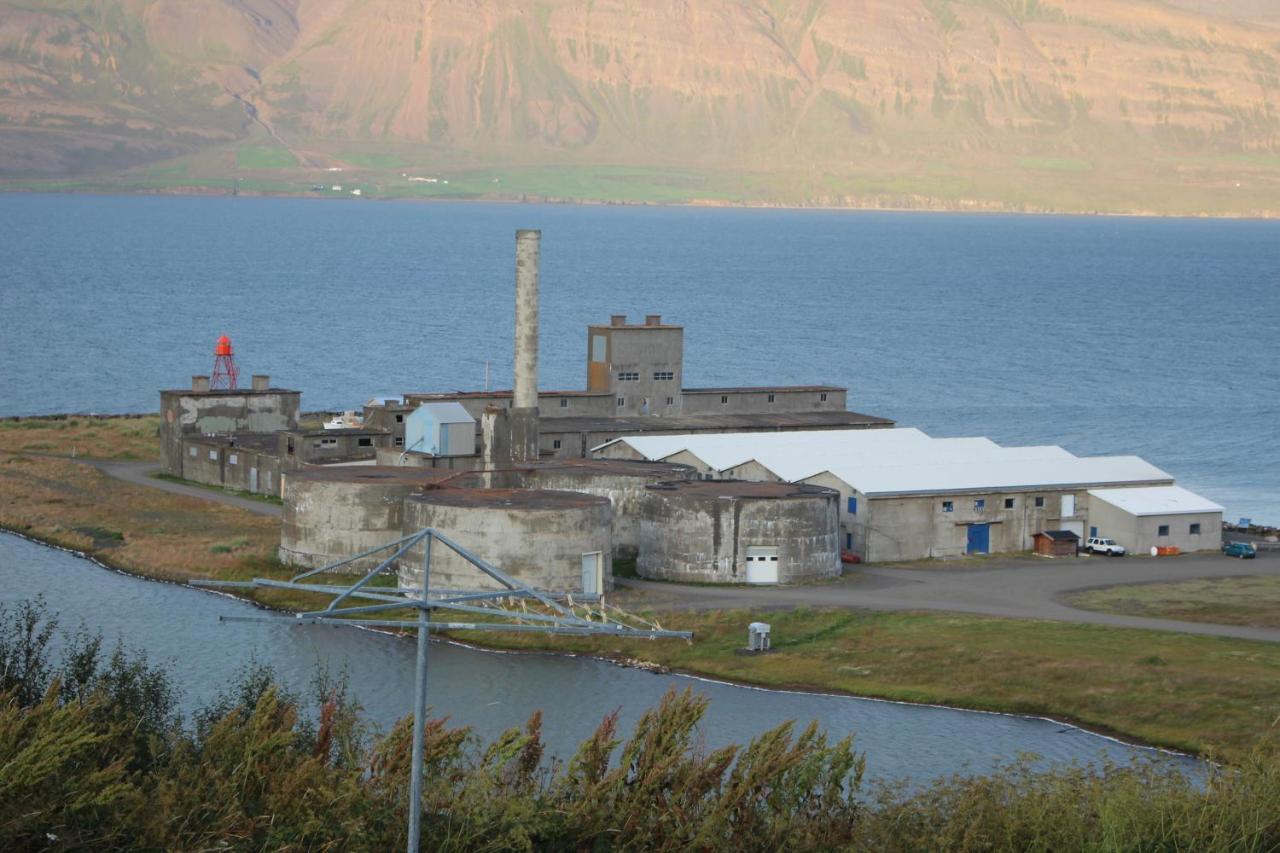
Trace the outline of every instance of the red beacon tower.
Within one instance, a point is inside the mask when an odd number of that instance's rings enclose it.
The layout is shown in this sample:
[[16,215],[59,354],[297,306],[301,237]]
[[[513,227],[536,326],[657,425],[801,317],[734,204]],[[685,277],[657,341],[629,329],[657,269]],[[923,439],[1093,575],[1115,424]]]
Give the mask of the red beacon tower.
[[218,338],[215,348],[215,359],[210,382],[210,390],[237,390],[238,369],[235,363],[231,339],[225,334]]

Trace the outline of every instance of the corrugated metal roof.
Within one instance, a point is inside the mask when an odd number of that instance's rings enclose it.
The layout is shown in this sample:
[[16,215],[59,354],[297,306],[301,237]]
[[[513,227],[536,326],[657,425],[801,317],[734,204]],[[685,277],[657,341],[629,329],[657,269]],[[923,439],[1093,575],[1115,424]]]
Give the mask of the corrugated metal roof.
[[1149,516],[1224,512],[1223,507],[1182,487],[1171,485],[1163,486],[1090,490],[1089,494],[1102,500],[1134,516]]
[[474,423],[475,420],[459,402],[439,402],[437,403],[425,403],[415,409],[413,416],[421,413],[438,423]]
[[986,438],[932,438],[916,428],[855,431],[816,431],[777,433],[733,433],[704,435],[636,436],[620,439],[649,460],[664,460],[684,450],[720,473],[754,461],[785,481],[794,482],[829,473],[867,496],[927,494],[1049,487],[1075,487],[1172,482],[1172,476],[1135,456],[1079,458],[1058,446],[1003,447]]

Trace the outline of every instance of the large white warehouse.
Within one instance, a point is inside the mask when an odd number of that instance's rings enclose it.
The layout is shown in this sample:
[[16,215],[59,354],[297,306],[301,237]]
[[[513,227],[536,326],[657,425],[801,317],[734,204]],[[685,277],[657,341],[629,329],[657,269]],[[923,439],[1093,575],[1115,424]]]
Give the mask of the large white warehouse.
[[[598,457],[674,462],[694,466],[705,478],[771,480],[828,486],[841,492],[841,545],[867,561],[890,561],[1031,550],[1033,535],[1044,530],[1071,530],[1081,537],[1110,536],[1136,552],[1157,545],[1193,550],[1217,549],[1221,543],[1221,507],[1174,485],[1174,477],[1135,456],[1078,457],[1058,446],[1003,447],[985,438],[933,438],[914,428],[877,430],[641,436],[617,439],[594,449]],[[1188,511],[1165,507],[1175,488]],[[1123,490],[1126,500],[1115,498]]]

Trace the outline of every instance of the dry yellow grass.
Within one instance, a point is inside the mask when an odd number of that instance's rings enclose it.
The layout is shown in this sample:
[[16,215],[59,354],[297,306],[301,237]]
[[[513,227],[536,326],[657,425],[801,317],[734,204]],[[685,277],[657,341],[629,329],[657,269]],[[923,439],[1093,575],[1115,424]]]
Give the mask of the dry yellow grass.
[[0,420],[0,451],[23,452],[61,456],[80,456],[99,459],[115,459],[138,460],[158,458],[159,415],[117,417],[57,416]]
[[273,561],[279,538],[279,521],[225,505],[167,493],[115,480],[87,465],[72,461],[0,451],[0,525],[67,547],[86,551],[123,570],[170,580],[209,577],[241,576],[246,563]]

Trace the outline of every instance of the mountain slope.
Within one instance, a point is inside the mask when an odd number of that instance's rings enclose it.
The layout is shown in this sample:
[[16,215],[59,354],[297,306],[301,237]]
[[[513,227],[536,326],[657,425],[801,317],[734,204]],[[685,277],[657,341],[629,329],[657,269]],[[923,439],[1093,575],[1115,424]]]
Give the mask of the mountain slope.
[[[1190,188],[1174,209],[1268,213],[1280,164],[1280,30],[1231,18],[1257,18],[1248,0],[1214,14],[1148,0],[866,0],[862,2],[694,0],[545,0],[536,4],[495,0],[0,0],[0,177],[94,173],[179,156],[184,179],[244,177],[308,181],[321,168],[360,168],[377,189],[391,193],[404,170],[510,169],[504,191],[546,195],[527,170],[639,170],[634,180],[686,182],[673,199],[846,204],[879,203],[1077,209],[1148,209],[1171,179]],[[1225,189],[1240,190],[1240,201],[1202,202]]]

